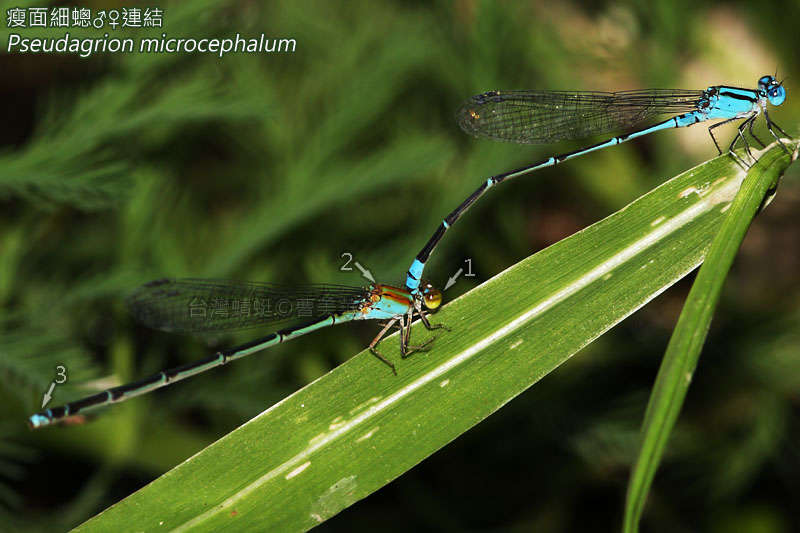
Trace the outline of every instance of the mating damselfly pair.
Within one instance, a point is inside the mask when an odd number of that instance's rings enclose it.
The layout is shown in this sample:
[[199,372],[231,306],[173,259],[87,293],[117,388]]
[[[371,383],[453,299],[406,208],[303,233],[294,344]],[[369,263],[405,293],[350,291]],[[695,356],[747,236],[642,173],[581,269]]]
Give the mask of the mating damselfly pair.
[[769,117],[767,105],[781,105],[787,96],[783,84],[770,75],[761,77],[755,90],[720,85],[697,91],[675,90],[646,90],[614,92],[522,91],[491,91],[475,96],[463,105],[457,114],[461,129],[474,136],[520,143],[546,143],[591,136],[634,126],[667,113],[671,117],[648,127],[488,178],[446,217],[416,257],[407,272],[406,284],[403,288],[382,284],[359,287],[335,285],[313,285],[295,287],[224,280],[166,279],[144,284],[128,300],[133,315],[145,325],[166,331],[190,333],[246,329],[306,317],[305,322],[187,365],[163,371],[142,380],[103,391],[83,399],[37,413],[29,418],[30,427],[37,428],[46,426],[89,408],[126,400],[325,327],[355,320],[386,320],[385,324],[369,346],[370,351],[396,373],[395,365],[378,351],[377,344],[394,327],[398,328],[402,356],[427,347],[433,338],[418,346],[410,345],[411,322],[417,315],[428,330],[443,327],[429,323],[426,312],[436,310],[442,302],[442,294],[430,284],[421,281],[425,264],[448,229],[490,188],[508,179],[522,176],[584,154],[622,143],[660,130],[690,126],[701,122],[720,121],[707,128],[715,145],[722,152],[712,130],[719,126],[739,119],[737,134],[727,151],[742,166],[748,163],[733,151],[740,141],[748,157],[752,158],[746,133],[763,148],[764,144],[752,131],[753,122],[762,112],[770,134],[782,144],[774,129],[787,136]]

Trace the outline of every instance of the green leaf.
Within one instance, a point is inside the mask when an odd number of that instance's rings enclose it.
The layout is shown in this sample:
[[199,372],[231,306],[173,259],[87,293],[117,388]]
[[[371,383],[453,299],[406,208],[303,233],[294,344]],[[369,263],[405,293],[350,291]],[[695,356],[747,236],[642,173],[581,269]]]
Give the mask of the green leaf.
[[[381,343],[382,353],[399,364],[397,377],[365,351],[274,406],[134,494],[78,527],[78,531],[137,530],[215,531],[224,529],[278,531],[310,529],[390,482],[474,426],[700,264],[746,174],[728,157],[719,157],[683,173],[609,217],[515,265],[442,309],[435,319],[453,329],[440,335],[432,350],[401,361],[394,336]],[[431,334],[415,326],[412,340],[422,342]]]
[[739,192],[736,196],[692,287],[668,346],[649,401],[643,424],[641,448],[628,487],[623,530],[627,532],[637,531],[647,494],[690,385],[725,279],[748,229],[769,191],[774,191],[791,158],[777,144],[773,144],[750,170]]

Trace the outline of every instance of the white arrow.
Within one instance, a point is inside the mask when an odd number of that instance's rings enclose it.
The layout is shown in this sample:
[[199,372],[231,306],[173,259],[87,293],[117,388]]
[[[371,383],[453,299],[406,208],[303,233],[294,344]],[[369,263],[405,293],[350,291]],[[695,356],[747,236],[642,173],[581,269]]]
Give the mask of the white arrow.
[[375,283],[375,279],[374,278],[369,270],[364,268],[360,263],[356,261],[354,264],[360,271],[363,277],[364,277],[373,283]]
[[44,394],[41,406],[43,409],[52,398],[52,393],[54,389],[55,385],[55,382],[51,382],[50,386],[47,392]]
[[445,292],[447,290],[456,283],[456,281],[460,276],[463,272],[463,268],[460,268],[455,274],[455,275],[449,278],[444,288]]

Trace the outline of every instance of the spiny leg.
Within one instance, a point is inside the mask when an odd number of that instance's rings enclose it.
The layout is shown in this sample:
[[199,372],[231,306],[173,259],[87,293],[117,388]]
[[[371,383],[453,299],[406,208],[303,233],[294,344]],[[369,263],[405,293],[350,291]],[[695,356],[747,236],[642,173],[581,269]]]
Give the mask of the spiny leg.
[[782,135],[790,138],[790,136],[775,123],[770,119],[768,113],[766,109],[764,109],[764,114],[767,127],[768,130],[783,149],[787,154],[791,155],[789,150],[775,133],[772,128],[773,125]]
[[[791,155],[782,141],[777,136],[772,129],[772,125],[781,132],[784,136],[791,137],[786,132],[781,129],[776,123],[772,122],[768,115],[767,109],[763,109],[767,128],[770,133],[781,146],[787,154]],[[780,179],[766,192],[757,212],[761,213],[772,200],[776,194],[778,186],[780,183]]]
[[[401,343],[400,347],[401,351],[401,356],[403,359],[407,358],[415,352],[421,351],[425,351],[430,343],[434,341],[436,337],[427,340],[420,345],[415,345],[413,346],[409,344],[410,339],[411,319],[406,319],[405,315],[399,317],[401,327],[405,332],[400,334]],[[409,311],[409,316],[413,312],[413,308]]]
[[448,329],[443,325],[431,325],[424,313],[421,303],[418,300],[409,310],[407,315],[408,333],[406,339],[406,347],[412,349],[409,354],[413,351],[421,351],[436,339],[437,336],[432,337],[419,346],[409,346],[408,343],[410,340],[410,330],[413,319],[413,315],[415,310],[425,325],[426,329],[430,330],[443,328]]
[[768,114],[765,109],[764,115],[765,113],[765,118],[767,122],[768,126],[774,126],[780,133],[788,138],[791,138],[791,135],[790,135],[783,130],[780,126],[769,118]]
[[748,164],[748,163],[737,154],[731,149],[728,153],[741,168],[746,171],[752,166]]
[[737,120],[737,118],[732,118],[708,127],[708,131],[720,155],[724,154],[723,153],[713,133],[713,129],[717,128],[721,126]]
[[741,139],[745,149],[745,151],[750,158],[755,162],[756,160],[751,151],[750,146],[746,138],[743,133],[745,129],[754,120],[757,115],[753,114],[738,125],[737,131],[737,135],[729,148],[729,151],[732,151],[735,146],[737,140]]
[[[410,306],[405,317],[401,316],[400,321],[402,328],[404,328],[401,337],[405,336],[404,337],[402,346],[407,351],[409,350],[410,346],[409,347],[411,332],[411,326],[413,318],[413,306]],[[405,352],[401,355],[405,356]]]
[[428,330],[444,329],[446,331],[452,331],[450,328],[443,324],[431,324],[422,308],[418,309],[418,313],[423,324]]
[[753,130],[754,120],[750,120],[749,123],[748,131],[750,135],[761,147],[761,148],[765,148],[766,147],[765,143],[761,141],[759,137],[756,136]]
[[397,318],[394,318],[390,320],[380,326],[384,326],[388,325],[391,327],[396,327],[398,330],[402,332],[402,329]]
[[[395,318],[388,321],[383,328],[368,346],[371,353],[384,363],[390,367],[395,376],[398,375],[394,364],[381,354],[376,348],[376,346],[396,322],[399,320]],[[402,338],[402,325],[400,337]]]
[[[728,147],[727,154],[731,156],[738,165],[744,170],[748,170],[751,166],[734,151],[735,146],[740,138],[744,140],[739,130]],[[711,130],[715,128],[733,121],[738,120],[737,118],[733,118],[714,125],[709,128],[709,133],[715,141],[715,144],[720,152],[722,154]],[[745,146],[747,149],[747,144],[745,140]]]

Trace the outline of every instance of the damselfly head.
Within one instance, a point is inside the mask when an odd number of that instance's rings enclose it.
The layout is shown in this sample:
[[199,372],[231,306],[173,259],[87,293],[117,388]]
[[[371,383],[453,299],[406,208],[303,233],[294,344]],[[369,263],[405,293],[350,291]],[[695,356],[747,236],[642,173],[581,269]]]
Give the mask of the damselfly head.
[[421,287],[421,291],[425,307],[429,310],[435,310],[441,305],[443,298],[441,291],[437,289],[429,282],[423,280]]
[[779,106],[785,101],[786,95],[786,91],[781,82],[778,82],[774,76],[770,75],[766,75],[759,79],[758,85],[759,89],[768,100],[771,105]]

